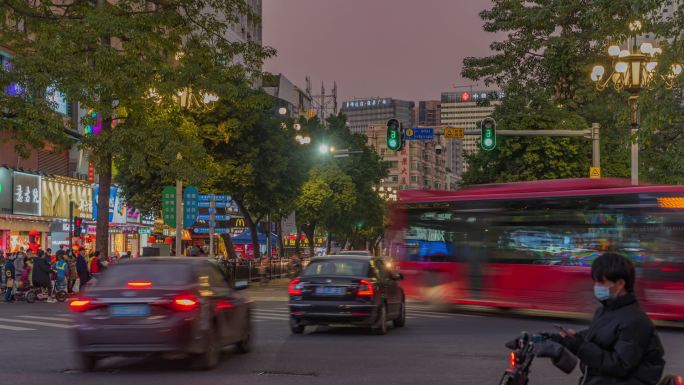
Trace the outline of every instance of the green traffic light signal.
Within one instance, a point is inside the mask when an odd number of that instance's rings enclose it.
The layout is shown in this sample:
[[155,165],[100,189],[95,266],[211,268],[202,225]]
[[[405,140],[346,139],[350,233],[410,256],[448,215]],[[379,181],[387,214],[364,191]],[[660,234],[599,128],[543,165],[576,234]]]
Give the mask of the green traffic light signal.
[[397,119],[390,119],[387,123],[387,145],[388,149],[395,151],[399,151],[403,146],[402,134],[401,129],[401,125]]
[[496,121],[492,118],[485,118],[480,122],[481,128],[481,135],[480,142],[482,149],[488,151],[493,150],[496,146]]

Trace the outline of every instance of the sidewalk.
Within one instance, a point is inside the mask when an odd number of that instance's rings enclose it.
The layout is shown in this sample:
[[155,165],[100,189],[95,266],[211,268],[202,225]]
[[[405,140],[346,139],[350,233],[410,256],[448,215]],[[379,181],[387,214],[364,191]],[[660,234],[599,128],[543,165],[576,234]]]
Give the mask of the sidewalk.
[[248,288],[244,292],[247,297],[253,300],[262,301],[288,301],[287,288],[288,290],[289,279],[283,278],[271,280],[267,285],[261,285],[260,282],[251,282]]

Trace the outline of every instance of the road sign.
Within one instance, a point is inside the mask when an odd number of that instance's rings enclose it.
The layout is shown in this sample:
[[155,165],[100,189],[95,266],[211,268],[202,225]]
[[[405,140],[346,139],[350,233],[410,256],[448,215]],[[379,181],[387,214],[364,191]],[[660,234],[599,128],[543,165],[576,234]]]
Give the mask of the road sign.
[[229,195],[211,195],[203,194],[198,196],[198,200],[201,201],[210,201],[213,199],[218,202],[219,201],[231,201],[233,198]]
[[[214,220],[219,221],[227,221],[231,219],[231,216],[229,215],[214,215]],[[198,218],[200,220],[207,221],[211,219],[211,215],[199,215]]]
[[451,127],[446,127],[444,130],[444,137],[447,138],[453,138],[460,139],[464,138],[465,129],[463,128]]
[[195,224],[197,217],[199,213],[198,206],[198,189],[193,186],[189,186],[184,189],[184,204],[183,208],[184,216],[183,221],[184,228],[188,228]]
[[[193,231],[196,234],[208,234],[210,233],[210,229],[208,228],[194,228]],[[214,228],[214,233],[217,234],[227,234],[231,231],[230,230],[229,228]]]
[[405,130],[404,135],[404,140],[424,140],[428,141],[434,139],[434,128],[410,128]]
[[[231,206],[231,202],[229,202],[225,201],[221,202],[218,201],[214,203],[214,207],[218,208],[222,208],[229,207]],[[198,202],[198,207],[203,208],[210,208],[211,206],[211,202],[209,201],[202,201]]]
[[163,221],[167,226],[174,227],[176,226],[176,188],[172,186],[166,186],[162,191],[162,203]]
[[600,179],[601,177],[601,168],[599,167],[590,167],[590,172],[589,174],[591,179]]

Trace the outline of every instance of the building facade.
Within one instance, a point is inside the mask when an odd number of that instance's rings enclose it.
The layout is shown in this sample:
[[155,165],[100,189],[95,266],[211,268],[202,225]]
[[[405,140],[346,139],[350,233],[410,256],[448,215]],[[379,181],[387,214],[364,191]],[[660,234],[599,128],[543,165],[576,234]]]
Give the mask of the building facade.
[[[478,123],[486,117],[491,116],[496,106],[504,96],[503,92],[492,90],[482,90],[478,91],[450,92],[444,92],[441,96],[441,106],[440,117],[442,126],[458,127],[467,130],[475,130],[479,128]],[[468,168],[463,154],[470,154],[479,151],[480,134],[476,135],[465,135],[464,139],[451,139],[448,143],[448,154],[450,152],[449,167],[459,179]]]
[[411,128],[415,126],[414,113],[415,103],[412,101],[406,101],[389,98],[377,98],[373,99],[359,99],[343,102],[341,112],[346,115],[349,129],[354,133],[365,133],[369,126],[379,124],[385,125],[389,119],[395,118],[398,119],[404,128]]
[[307,95],[305,91],[295,85],[286,77],[282,74],[265,74],[262,79],[262,86],[265,92],[274,98],[277,111],[281,108],[286,108],[286,117],[295,118],[301,116],[306,116],[307,112],[312,109],[312,99]]
[[422,126],[433,127],[440,126],[441,118],[440,114],[441,108],[441,102],[438,100],[430,100],[428,101],[419,101],[415,113],[415,121],[418,126]]
[[439,145],[444,146],[444,138],[440,135],[435,136],[435,141],[406,141],[404,148],[400,151],[394,151],[387,148],[386,124],[370,124],[365,131],[368,138],[368,144],[373,147],[387,164],[389,168],[388,176],[382,180],[381,186],[385,188],[390,187],[396,190],[417,189],[425,189],[444,190],[449,189],[446,167],[446,159],[444,150],[438,154],[437,148]]

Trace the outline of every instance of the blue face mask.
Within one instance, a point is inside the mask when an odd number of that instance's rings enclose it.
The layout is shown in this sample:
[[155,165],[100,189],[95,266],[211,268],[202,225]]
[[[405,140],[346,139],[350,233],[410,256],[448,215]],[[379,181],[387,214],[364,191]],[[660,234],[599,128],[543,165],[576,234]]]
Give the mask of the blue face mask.
[[597,300],[601,301],[605,301],[611,298],[610,289],[609,287],[605,286],[595,285],[594,288],[594,294]]

